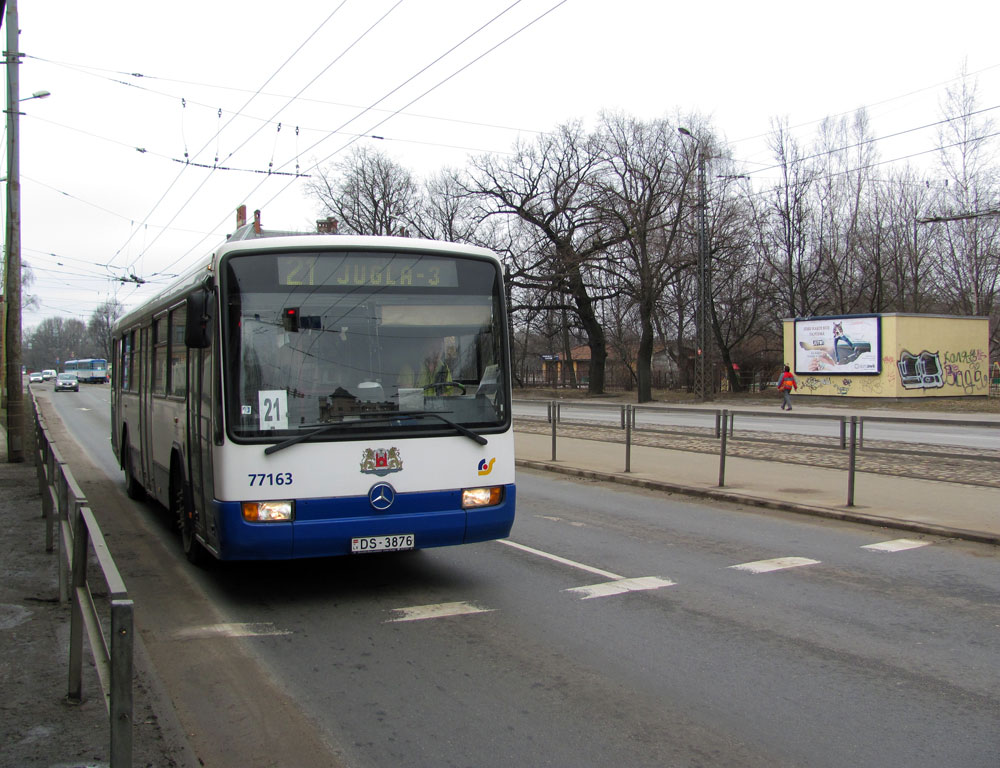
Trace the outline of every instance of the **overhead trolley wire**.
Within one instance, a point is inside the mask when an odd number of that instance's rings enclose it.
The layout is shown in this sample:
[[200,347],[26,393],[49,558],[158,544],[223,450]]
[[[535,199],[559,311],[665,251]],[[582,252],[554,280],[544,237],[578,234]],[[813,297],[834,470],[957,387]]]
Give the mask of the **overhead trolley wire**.
[[[342,131],[344,127],[358,119],[417,78],[495,22],[524,0],[515,1],[415,73],[348,120],[306,149],[306,154]],[[402,108],[395,110],[372,126],[367,131],[356,136],[322,160],[314,163],[306,171],[311,171],[386,122],[484,57],[512,39],[568,1],[561,0],[546,11],[439,82],[409,102]],[[170,269],[185,259],[204,243],[204,238],[164,269]],[[290,181],[266,202],[269,203],[285,192],[294,181]],[[261,181],[243,197],[248,197],[258,190],[265,182]],[[225,222],[224,217],[217,226],[223,226]],[[286,161],[279,169],[288,164]]]
[[[217,132],[195,155],[197,158],[201,154],[231,122],[237,118],[262,91],[264,87],[274,79],[318,32],[332,19],[345,4],[348,0],[343,1],[329,14],[317,28],[313,30],[301,44],[292,53],[244,103]],[[143,225],[161,203],[183,174],[187,167],[183,167],[158,200],[143,220]],[[113,262],[134,236],[138,229],[136,229],[116,252],[109,265]],[[165,226],[169,227],[173,223],[183,210],[183,205]],[[147,249],[153,245],[159,237],[159,234],[146,247]],[[141,255],[128,266],[133,268]],[[199,191],[204,183],[198,187]]]

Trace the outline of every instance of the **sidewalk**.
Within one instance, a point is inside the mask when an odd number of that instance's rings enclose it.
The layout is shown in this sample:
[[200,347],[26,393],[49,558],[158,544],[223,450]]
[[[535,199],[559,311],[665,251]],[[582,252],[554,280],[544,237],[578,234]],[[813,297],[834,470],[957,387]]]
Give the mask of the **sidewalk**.
[[[70,605],[59,601],[58,551],[45,551],[45,526],[33,457],[34,443],[29,434],[23,463],[8,463],[5,430],[0,425],[0,659],[0,768],[103,768],[109,764],[110,725],[89,645],[84,640],[83,663],[83,703],[68,702]],[[133,767],[166,768],[197,765],[188,750],[147,662],[141,642],[135,644]]]
[[726,456],[724,486],[720,488],[720,455],[632,445],[629,474],[624,472],[625,449],[623,440],[619,443],[558,435],[556,461],[552,461],[552,436],[515,429],[516,466],[544,470],[664,491],[888,527],[909,532],[953,537],[1000,545],[1000,489],[964,484],[855,472],[854,506],[848,506],[848,473],[843,470]]

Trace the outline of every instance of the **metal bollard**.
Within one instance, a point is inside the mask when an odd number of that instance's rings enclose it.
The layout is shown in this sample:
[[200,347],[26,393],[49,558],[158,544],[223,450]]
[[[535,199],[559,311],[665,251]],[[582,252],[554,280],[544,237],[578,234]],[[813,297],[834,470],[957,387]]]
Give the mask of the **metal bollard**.
[[857,436],[858,416],[851,416],[850,444],[848,478],[848,491],[847,506],[854,506],[855,484],[855,473],[857,442]]
[[[728,429],[724,427],[721,433],[720,454],[719,487],[725,486],[725,471],[726,455],[727,437]],[[729,415],[726,409],[722,411],[723,424],[728,425],[728,421]]]
[[557,428],[556,407],[554,402],[550,402],[550,407],[552,415],[551,422],[552,431],[551,432],[551,460],[556,462],[557,446]]
[[629,405],[625,407],[629,412],[626,417],[625,421],[626,429],[626,438],[625,443],[626,447],[625,454],[625,467],[624,472],[629,474],[630,470],[631,439],[632,437],[632,406]]
[[111,740],[111,768],[130,768],[133,763],[133,658],[134,654],[133,633],[133,600],[112,600],[111,606],[110,691],[109,711]]

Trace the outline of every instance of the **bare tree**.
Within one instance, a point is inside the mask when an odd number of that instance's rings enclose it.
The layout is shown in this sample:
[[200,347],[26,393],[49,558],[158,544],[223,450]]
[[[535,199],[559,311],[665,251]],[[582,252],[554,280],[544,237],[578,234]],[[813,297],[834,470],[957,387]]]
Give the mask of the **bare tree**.
[[[581,126],[575,123],[562,126],[553,133],[541,136],[535,143],[517,146],[513,155],[500,158],[487,155],[472,159],[470,174],[463,182],[466,193],[480,202],[484,215],[514,218],[529,231],[527,237],[534,240],[535,247],[522,253],[528,260],[510,266],[512,278],[522,287],[547,289],[553,307],[573,311],[587,339],[591,355],[588,391],[597,394],[604,392],[607,351],[606,337],[596,310],[591,272],[609,244],[606,233],[602,233],[594,199],[595,192],[591,183],[599,160]],[[561,301],[560,296],[568,296],[568,304]]]
[[941,145],[940,163],[948,183],[938,191],[938,209],[942,216],[954,219],[933,225],[941,255],[937,276],[950,310],[974,316],[989,316],[996,311],[1000,276],[1000,216],[979,216],[980,212],[995,206],[998,186],[998,171],[988,140],[995,130],[991,120],[978,114],[977,86],[964,77],[958,86],[948,89],[944,109],[947,122],[941,129],[939,140]]
[[308,181],[307,189],[322,205],[324,211],[338,220],[340,232],[353,234],[382,235],[403,235],[416,219],[419,197],[417,186],[410,172],[385,154],[364,145],[353,145],[346,157]]
[[881,231],[881,238],[889,255],[888,273],[885,278],[892,293],[883,306],[876,310],[919,313],[933,310],[936,292],[933,277],[932,233],[918,221],[931,213],[932,196],[929,182],[920,179],[912,168],[906,167],[890,173],[883,196],[884,202],[880,207],[880,215],[886,221]]
[[638,325],[636,357],[637,398],[640,403],[652,400],[652,359],[655,339],[654,318],[658,298],[683,270],[690,267],[689,255],[681,247],[683,218],[686,211],[685,191],[692,177],[692,165],[685,156],[677,131],[665,120],[645,122],[619,115],[604,114],[598,135],[601,166],[595,182],[600,192],[599,204],[610,226],[617,230],[619,243],[612,248],[609,268],[617,275],[624,293],[630,298]]
[[104,359],[110,360],[112,356],[112,346],[111,329],[115,322],[124,312],[124,306],[114,298],[97,307],[92,314],[87,326],[89,335],[95,347]]
[[86,325],[80,320],[55,317],[45,319],[31,332],[25,338],[27,351],[24,356],[26,365],[36,370],[56,367],[67,360],[94,356],[95,349],[87,331]]
[[756,211],[758,245],[778,285],[780,300],[778,312],[791,317],[811,314],[814,300],[813,292],[818,279],[817,264],[810,258],[809,241],[809,193],[815,174],[808,167],[799,146],[784,123],[775,123],[769,142],[777,163],[780,181],[771,188],[766,206]]
[[827,119],[822,122],[815,155],[816,170],[819,175],[814,184],[815,204],[814,240],[812,248],[822,275],[823,287],[816,293],[814,306],[823,314],[850,314],[864,309],[862,302],[866,283],[872,275],[864,263],[861,249],[863,216],[870,184],[871,168],[876,158],[867,115],[864,110],[859,110],[851,118]]

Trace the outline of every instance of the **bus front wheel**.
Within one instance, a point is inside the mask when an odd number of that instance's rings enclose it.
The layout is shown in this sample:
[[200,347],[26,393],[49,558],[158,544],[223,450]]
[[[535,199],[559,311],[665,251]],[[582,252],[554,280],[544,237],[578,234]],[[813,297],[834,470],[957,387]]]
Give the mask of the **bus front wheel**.
[[205,557],[205,552],[196,537],[196,515],[193,505],[188,497],[179,471],[175,470],[171,476],[171,501],[172,511],[178,521],[181,537],[182,548],[188,561],[195,565],[203,564]]
[[129,446],[127,432],[123,437],[124,455],[122,463],[123,469],[125,473],[125,488],[127,496],[134,500],[143,500],[145,497],[145,491],[137,479],[134,471],[132,451]]

